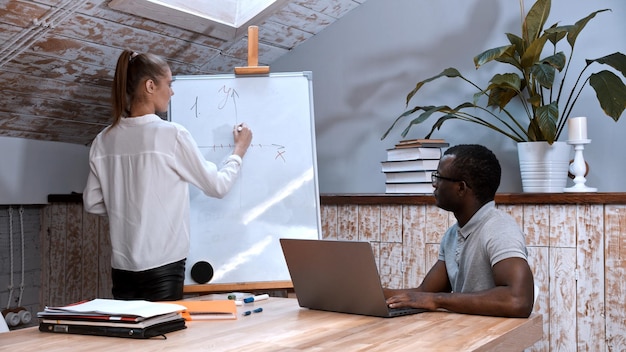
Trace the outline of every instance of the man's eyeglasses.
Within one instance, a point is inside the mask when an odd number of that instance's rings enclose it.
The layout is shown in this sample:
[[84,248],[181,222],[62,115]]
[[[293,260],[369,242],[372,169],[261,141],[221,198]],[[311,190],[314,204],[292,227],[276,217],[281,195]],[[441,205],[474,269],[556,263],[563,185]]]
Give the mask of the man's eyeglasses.
[[453,182],[463,182],[464,180],[446,177],[442,176],[436,171],[433,171],[431,175],[431,181],[433,185],[437,184],[439,180],[445,180]]

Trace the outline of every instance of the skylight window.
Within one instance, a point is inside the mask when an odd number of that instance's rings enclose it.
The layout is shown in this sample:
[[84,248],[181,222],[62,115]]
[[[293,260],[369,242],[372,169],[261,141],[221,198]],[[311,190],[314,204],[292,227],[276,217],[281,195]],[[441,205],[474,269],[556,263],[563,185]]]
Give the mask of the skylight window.
[[113,0],[108,4],[111,8],[200,33],[226,40],[233,40],[236,36],[245,34],[248,26],[260,24],[278,6],[283,4],[286,0]]

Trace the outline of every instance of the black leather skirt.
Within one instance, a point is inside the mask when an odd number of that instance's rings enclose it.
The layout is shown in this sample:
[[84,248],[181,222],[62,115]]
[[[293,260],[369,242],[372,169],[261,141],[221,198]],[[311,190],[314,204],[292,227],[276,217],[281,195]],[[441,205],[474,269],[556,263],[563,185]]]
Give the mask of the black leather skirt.
[[112,294],[115,299],[126,300],[134,300],[138,299],[152,301],[162,301],[179,300],[183,298],[183,292],[185,272],[185,259],[179,261],[156,268],[138,272],[112,269]]

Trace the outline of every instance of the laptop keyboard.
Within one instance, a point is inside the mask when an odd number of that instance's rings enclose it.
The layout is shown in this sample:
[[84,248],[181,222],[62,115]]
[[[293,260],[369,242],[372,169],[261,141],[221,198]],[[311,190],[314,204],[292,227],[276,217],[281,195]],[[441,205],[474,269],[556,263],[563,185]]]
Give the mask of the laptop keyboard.
[[392,316],[397,316],[404,315],[413,314],[416,312],[416,308],[408,307],[403,307],[399,308],[389,308],[389,315]]

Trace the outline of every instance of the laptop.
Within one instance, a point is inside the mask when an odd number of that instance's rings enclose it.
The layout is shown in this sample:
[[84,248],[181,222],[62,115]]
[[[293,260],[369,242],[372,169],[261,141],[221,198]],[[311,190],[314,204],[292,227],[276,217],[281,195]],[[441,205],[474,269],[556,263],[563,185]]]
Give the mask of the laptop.
[[393,317],[424,312],[424,309],[408,308],[389,308],[386,302],[375,259],[370,243],[366,242],[323,240],[291,239],[281,238],[280,242],[299,305],[311,309],[381,317]]

